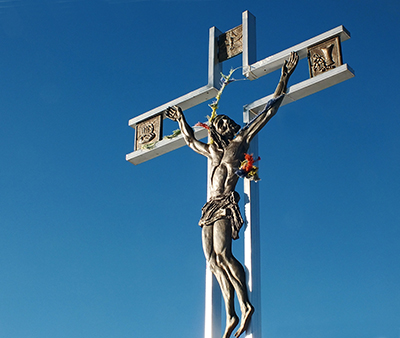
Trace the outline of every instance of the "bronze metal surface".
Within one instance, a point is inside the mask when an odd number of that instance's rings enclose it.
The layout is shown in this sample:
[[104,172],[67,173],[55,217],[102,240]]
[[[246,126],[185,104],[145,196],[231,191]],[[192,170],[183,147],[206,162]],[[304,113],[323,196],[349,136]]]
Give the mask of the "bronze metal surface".
[[141,149],[145,145],[151,143],[161,140],[162,136],[162,116],[161,114],[141,122],[136,125],[136,136],[135,149]]
[[341,54],[340,41],[339,37],[335,37],[330,39],[316,45],[312,46],[308,48],[308,57],[310,76],[313,77],[318,75],[329,70],[337,67],[343,64]]
[[219,62],[222,62],[233,57],[242,53],[243,51],[243,44],[242,39],[243,35],[242,30],[242,25],[240,25],[220,35],[218,41],[218,45],[219,51],[218,56]]

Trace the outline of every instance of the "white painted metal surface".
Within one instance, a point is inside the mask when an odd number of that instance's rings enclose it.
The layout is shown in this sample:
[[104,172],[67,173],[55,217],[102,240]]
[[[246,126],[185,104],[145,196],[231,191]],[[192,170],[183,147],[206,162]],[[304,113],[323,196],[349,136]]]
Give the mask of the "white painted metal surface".
[[222,69],[222,64],[218,60],[218,55],[217,40],[218,36],[223,33],[215,27],[211,27],[209,30],[209,42],[208,65],[208,86],[219,90],[221,85],[220,86],[220,81]]
[[[259,184],[249,180],[244,180],[245,215],[244,244],[244,265],[245,267],[250,301],[255,309],[249,326],[246,332],[246,338],[261,338],[262,334],[261,317],[261,289],[260,250],[260,217],[259,194]],[[252,141],[248,153],[256,155],[258,152],[258,135]],[[246,123],[251,120],[247,116],[244,121]]]
[[[260,230],[259,211],[259,186],[254,182],[248,180],[244,180],[244,200],[245,216],[244,239],[244,266],[245,268],[250,301],[255,309],[249,326],[246,332],[246,338],[261,338],[261,288],[260,265],[260,238],[259,234]],[[256,63],[256,18],[249,12],[247,11],[242,14],[243,30],[243,52],[242,59],[244,76],[250,70],[250,65]],[[258,155],[258,135],[252,141],[248,153]],[[249,111],[245,111],[242,122],[247,123],[256,115]]]
[[[345,64],[314,77],[301,82],[290,87],[282,102],[281,106],[282,106],[300,99],[337,84],[355,76],[353,70],[346,64]],[[253,102],[243,107],[245,111],[250,111],[255,114],[258,114],[263,109],[265,105],[273,96],[272,94]]]
[[178,105],[183,109],[181,110],[186,110],[199,104],[211,99],[215,97],[218,91],[217,89],[207,85],[184,95],[176,99],[166,103],[143,114],[129,120],[129,126],[133,128],[140,122],[157,115],[165,111],[170,106]]
[[242,70],[244,76],[248,73],[250,65],[256,62],[257,58],[256,57],[256,18],[248,11],[242,12],[242,21],[243,35],[242,40],[243,44],[242,63],[243,68]]
[[[222,297],[219,284],[215,277],[211,271],[208,262],[207,262],[205,274],[206,277],[205,282],[205,315],[204,338],[220,338],[222,329],[222,318],[221,313]],[[207,163],[207,200],[211,199],[210,198],[210,180],[212,172],[212,165],[210,160],[208,158]]]

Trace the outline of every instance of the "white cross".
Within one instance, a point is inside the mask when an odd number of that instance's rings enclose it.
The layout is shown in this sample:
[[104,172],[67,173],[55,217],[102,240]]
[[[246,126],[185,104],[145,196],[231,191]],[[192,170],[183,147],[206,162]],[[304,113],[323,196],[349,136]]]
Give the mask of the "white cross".
[[[250,301],[255,309],[251,322],[246,332],[246,338],[261,338],[260,242],[259,207],[258,187],[255,183],[244,179],[245,208],[244,259]],[[242,58],[243,74],[250,80],[254,80],[279,69],[292,51],[297,52],[300,59],[307,57],[308,48],[338,35],[341,42],[350,38],[350,34],[343,26],[339,26],[326,32],[264,59],[256,62],[255,18],[250,12],[246,11],[242,13],[243,47]],[[134,128],[140,122],[163,113],[170,106],[178,105],[184,110],[188,109],[215,97],[220,87],[219,81],[222,70],[222,63],[218,61],[217,38],[222,34],[216,27],[212,27],[209,31],[208,84],[200,88],[134,118],[129,121],[129,125]],[[353,77],[354,73],[346,63],[340,66],[291,86],[288,90],[281,105],[285,105],[339,83]],[[205,338],[221,338],[221,296],[218,284],[207,266],[206,273],[205,331]],[[153,149],[149,150],[137,149],[126,156],[126,160],[136,165],[186,145],[181,135],[171,139],[164,139],[156,143]],[[249,122],[265,105],[272,96],[272,94],[244,106],[244,123]],[[207,130],[200,127],[193,127],[197,140],[208,136]],[[258,154],[258,143],[257,137],[253,139],[249,153]]]

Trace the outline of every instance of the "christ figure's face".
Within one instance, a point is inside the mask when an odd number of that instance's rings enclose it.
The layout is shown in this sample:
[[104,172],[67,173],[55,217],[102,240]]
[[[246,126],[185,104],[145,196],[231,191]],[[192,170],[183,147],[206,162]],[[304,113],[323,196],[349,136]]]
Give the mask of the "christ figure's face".
[[216,131],[223,137],[230,140],[233,139],[236,134],[240,129],[240,126],[227,116],[225,115],[218,115],[213,123]]

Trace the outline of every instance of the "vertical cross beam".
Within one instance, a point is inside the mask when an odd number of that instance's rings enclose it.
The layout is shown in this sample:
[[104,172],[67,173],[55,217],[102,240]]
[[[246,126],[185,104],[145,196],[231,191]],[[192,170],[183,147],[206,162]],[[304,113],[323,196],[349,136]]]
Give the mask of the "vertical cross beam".
[[[246,224],[244,232],[244,264],[246,271],[247,284],[250,302],[251,302],[255,309],[249,326],[246,331],[246,338],[261,338],[261,287],[260,244],[260,217],[259,194],[259,186],[255,181],[245,180],[244,185],[245,211],[245,218]],[[258,154],[258,135],[252,141],[249,150],[249,154]]]
[[[205,274],[205,315],[204,334],[205,338],[216,338],[221,336],[221,292],[217,281],[210,269],[208,262],[207,262]],[[220,74],[222,71],[222,64],[218,59],[218,37],[223,33],[213,26],[209,31],[209,64],[208,85],[219,89]],[[210,187],[211,163],[209,159],[207,161],[207,201],[210,197]]]
[[[205,280],[205,315],[204,338],[221,338],[221,325],[222,321],[221,310],[221,293],[220,288],[218,282],[213,274],[211,270],[208,262],[206,263]],[[210,197],[210,180],[212,172],[212,166],[211,161],[209,158],[207,161],[207,201]]]
[[[254,186],[254,182],[244,181],[246,200],[246,210],[245,215],[246,225],[244,237],[245,265],[250,300],[257,310],[253,315],[251,323],[246,333],[246,337],[253,338],[261,338],[261,316],[260,305],[261,307],[260,287],[259,222],[258,191],[258,186]],[[221,294],[219,286],[215,278],[207,265],[206,270],[205,331],[204,338],[221,338]],[[242,39],[243,49],[242,56],[243,74],[248,72],[251,64],[256,63],[256,21],[254,16],[248,11],[242,12]],[[258,146],[257,140],[253,139],[252,144],[252,148],[255,154]],[[208,181],[207,186],[209,191],[210,161],[208,161]],[[246,116],[244,122],[247,123],[251,119],[246,120]],[[220,73],[222,70],[222,62],[221,64]],[[217,36],[221,35],[221,31]],[[252,115],[249,112],[248,116]]]
[[[245,216],[244,243],[244,264],[246,272],[247,284],[250,301],[255,309],[250,324],[246,331],[246,338],[261,338],[261,278],[260,255],[260,218],[259,195],[259,185],[253,181],[248,180],[244,180]],[[247,74],[250,71],[251,65],[257,61],[256,52],[256,18],[249,12],[247,11],[242,13],[243,31],[243,52],[242,56],[243,74]],[[258,154],[258,135],[252,140],[249,152],[251,154]],[[249,111],[245,111],[243,117],[243,122],[248,124],[255,115]]]

